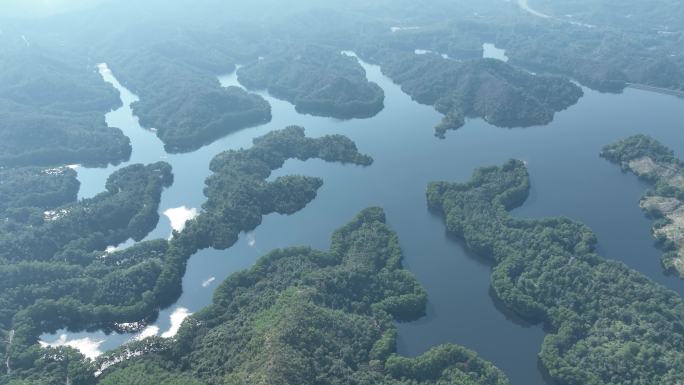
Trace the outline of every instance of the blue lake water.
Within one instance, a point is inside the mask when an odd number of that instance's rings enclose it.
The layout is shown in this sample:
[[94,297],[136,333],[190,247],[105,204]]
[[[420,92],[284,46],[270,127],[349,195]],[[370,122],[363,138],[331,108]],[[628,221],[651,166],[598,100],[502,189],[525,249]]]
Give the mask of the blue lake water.
[[[427,316],[415,322],[399,324],[399,352],[413,357],[440,343],[451,342],[471,348],[503,370],[514,385],[545,385],[537,357],[544,335],[540,327],[524,323],[500,306],[491,296],[489,282],[490,266],[467,252],[459,241],[446,235],[443,221],[426,210],[425,185],[434,180],[466,181],[476,167],[499,164],[512,157],[527,161],[533,184],[529,200],[513,214],[523,217],[565,216],[587,223],[597,234],[602,255],[623,262],[673,290],[684,295],[684,281],[664,275],[650,233],[651,224],[638,207],[638,199],[648,186],[598,156],[602,146],[634,133],[648,133],[672,147],[679,156],[684,156],[684,101],[673,97],[629,89],[622,95],[602,94],[588,90],[578,104],[563,112],[549,126],[510,130],[493,127],[481,120],[472,120],[442,141],[433,136],[433,127],[442,117],[430,107],[415,103],[375,67],[363,63],[369,78],[385,90],[385,109],[371,119],[344,121],[298,114],[292,105],[261,93],[272,106],[273,120],[267,125],[241,130],[190,154],[166,154],[154,133],[140,128],[127,107],[136,98],[105,72],[105,79],[114,83],[121,92],[124,107],[107,115],[108,125],[122,128],[133,144],[132,163],[165,160],[173,166],[175,184],[163,193],[159,213],[182,206],[199,209],[206,198],[201,194],[211,158],[225,149],[250,147],[252,138],[292,124],[304,126],[308,135],[345,134],[356,142],[360,151],[375,157],[374,165],[365,168],[317,161],[287,161],[282,169],[274,171],[273,177],[295,173],[322,177],[325,183],[315,200],[293,216],[268,215],[254,232],[242,235],[235,245],[226,251],[204,250],[191,257],[183,283],[183,294],[175,305],[161,312],[156,326],[160,334],[171,329],[171,316],[181,308],[194,312],[209,304],[214,287],[232,273],[251,266],[258,257],[275,248],[305,245],[327,250],[331,233],[367,206],[382,206],[386,211],[389,225],[397,232],[405,255],[404,264],[428,290],[429,300]],[[114,168],[78,170],[82,186],[80,197],[91,196],[104,189],[104,182]],[[100,342],[99,349],[108,350],[129,340],[135,336],[94,333],[66,333],[69,340],[87,338]],[[158,226],[147,239],[168,237],[171,231],[169,219],[162,215]],[[237,85],[234,74],[219,78],[223,85]],[[47,342],[57,339],[59,335],[43,336]]]

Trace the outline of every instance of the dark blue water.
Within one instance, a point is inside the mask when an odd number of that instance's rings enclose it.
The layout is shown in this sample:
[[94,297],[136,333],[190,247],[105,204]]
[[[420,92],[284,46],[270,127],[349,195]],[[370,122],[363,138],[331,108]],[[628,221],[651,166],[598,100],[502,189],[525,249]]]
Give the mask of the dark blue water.
[[[190,154],[165,155],[152,134],[138,153],[134,139],[134,161],[166,160],[174,166],[175,185],[164,193],[159,212],[176,207],[199,208],[204,199],[201,193],[210,158],[224,149],[249,146],[252,137],[293,124],[303,125],[311,137],[340,132],[354,140],[361,151],[374,156],[374,164],[367,168],[314,161],[289,161],[272,176],[296,173],[322,177],[325,182],[316,199],[304,209],[291,216],[269,215],[252,234],[243,234],[237,244],[225,251],[204,250],[191,258],[183,283],[184,293],[175,306],[162,312],[156,325],[161,333],[170,328],[170,315],[180,307],[195,312],[210,303],[213,288],[228,275],[251,265],[259,256],[274,248],[305,244],[327,250],[331,233],[367,206],[381,206],[386,210],[389,224],[398,234],[405,256],[404,263],[427,289],[429,295],[428,316],[415,322],[400,324],[399,351],[413,357],[440,343],[453,342],[472,349],[501,368],[509,376],[512,385],[545,385],[536,357],[545,334],[538,326],[528,325],[508,313],[490,296],[489,277],[491,268],[478,257],[470,255],[458,241],[447,236],[442,221],[426,210],[425,186],[433,180],[466,181],[475,167],[499,164],[512,157],[528,161],[533,188],[528,202],[514,213],[522,218],[564,215],[590,225],[598,235],[601,254],[622,261],[682,295],[684,284],[677,279],[664,276],[650,233],[651,224],[640,211],[637,201],[647,186],[597,156],[602,146],[634,133],[649,133],[684,155],[684,100],[630,89],[621,95],[608,95],[585,90],[586,96],[575,106],[563,112],[549,126],[510,130],[493,127],[480,120],[472,120],[442,141],[433,136],[433,126],[442,118],[430,107],[417,105],[374,66],[365,65],[369,79],[378,83],[386,93],[385,109],[372,119],[345,121],[299,115],[290,104],[266,96],[273,108],[273,121],[266,125],[241,131]],[[80,170],[86,196],[101,190],[109,170]],[[84,338],[103,339],[100,349],[110,349],[130,339],[132,335],[105,336],[100,333],[69,333],[68,339]],[[170,231],[169,221],[164,217],[151,237],[167,237]],[[138,133],[142,130],[130,124],[130,116],[119,121]],[[236,84],[234,75],[221,78],[224,85]]]

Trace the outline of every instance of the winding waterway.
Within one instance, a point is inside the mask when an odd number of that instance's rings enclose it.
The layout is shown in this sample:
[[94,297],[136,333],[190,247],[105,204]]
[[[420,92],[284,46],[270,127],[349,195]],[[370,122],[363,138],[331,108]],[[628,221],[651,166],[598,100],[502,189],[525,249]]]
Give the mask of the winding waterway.
[[[499,164],[512,157],[527,161],[533,184],[529,200],[514,213],[520,217],[567,216],[590,225],[598,235],[600,252],[607,257],[620,260],[683,295],[684,282],[664,275],[650,233],[651,224],[638,207],[638,199],[648,186],[598,156],[602,146],[634,133],[647,133],[672,146],[679,156],[684,156],[684,100],[629,88],[622,95],[601,94],[587,89],[578,104],[559,114],[549,126],[512,130],[496,128],[481,120],[472,120],[444,140],[433,137],[433,126],[442,119],[432,108],[415,103],[375,67],[362,62],[369,79],[379,84],[385,91],[385,109],[371,119],[343,121],[298,114],[292,105],[261,93],[272,106],[273,121],[265,125],[236,132],[190,154],[166,154],[154,133],[140,128],[128,107],[135,98],[103,67],[103,77],[120,91],[124,107],[106,115],[108,124],[122,128],[134,146],[130,163],[164,161],[173,165],[175,184],[163,193],[159,214],[171,209],[185,207],[175,212],[187,214],[192,208],[199,209],[205,199],[202,190],[211,158],[225,149],[251,146],[251,138],[292,124],[303,125],[311,137],[337,133],[347,135],[357,143],[360,151],[374,156],[375,164],[366,168],[318,161],[289,161],[271,177],[295,173],[322,177],[325,183],[315,200],[293,216],[268,215],[254,232],[241,235],[239,242],[226,251],[204,250],[191,257],[183,283],[183,294],[175,305],[162,311],[158,322],[145,331],[149,334],[171,335],[182,316],[209,305],[214,287],[230,274],[252,265],[257,257],[274,248],[305,244],[327,250],[331,233],[364,207],[381,205],[386,211],[389,225],[397,232],[405,255],[405,265],[427,289],[429,301],[427,316],[415,322],[399,324],[399,352],[413,357],[443,342],[454,342],[472,349],[501,368],[509,377],[512,385],[546,385],[537,358],[544,334],[539,326],[526,324],[510,314],[491,297],[489,283],[490,266],[466,251],[460,241],[446,236],[443,221],[426,210],[425,186],[433,180],[466,181],[475,167]],[[61,333],[42,337],[52,343],[65,334],[66,341],[85,340],[96,343],[99,350],[112,349],[136,336],[132,334],[106,336],[102,333]],[[106,178],[115,168],[78,170],[82,198],[103,190]],[[148,239],[169,236],[172,227],[164,215]],[[220,77],[222,86],[239,85],[234,74]]]

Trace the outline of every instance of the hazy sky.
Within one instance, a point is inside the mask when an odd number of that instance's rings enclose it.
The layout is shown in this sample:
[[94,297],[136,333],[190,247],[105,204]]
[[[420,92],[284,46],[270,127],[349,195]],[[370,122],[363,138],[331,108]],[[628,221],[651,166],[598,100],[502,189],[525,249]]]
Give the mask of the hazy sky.
[[0,17],[40,17],[82,9],[104,2],[109,0],[0,0]]

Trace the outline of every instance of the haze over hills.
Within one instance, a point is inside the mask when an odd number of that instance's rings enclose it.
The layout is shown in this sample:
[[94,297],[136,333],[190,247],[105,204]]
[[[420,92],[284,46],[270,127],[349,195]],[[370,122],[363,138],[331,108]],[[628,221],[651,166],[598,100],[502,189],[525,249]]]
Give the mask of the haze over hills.
[[0,9],[0,18],[8,17],[13,18],[41,18],[61,14],[78,11],[95,7],[110,0],[4,0]]
[[[89,0],[4,1],[0,6],[0,364],[0,385],[304,384],[602,385],[673,385],[684,380],[684,283],[684,248],[681,206],[684,104],[684,9],[679,1],[491,0],[293,0]],[[595,156],[603,148],[602,156],[654,185],[636,205],[646,186]]]

